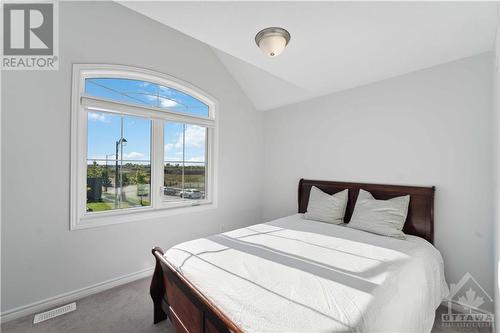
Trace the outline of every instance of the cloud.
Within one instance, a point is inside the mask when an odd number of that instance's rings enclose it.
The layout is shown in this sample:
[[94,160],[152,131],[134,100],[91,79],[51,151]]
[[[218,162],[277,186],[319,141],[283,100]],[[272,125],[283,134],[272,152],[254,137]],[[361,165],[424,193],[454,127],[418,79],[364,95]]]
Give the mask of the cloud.
[[179,104],[175,101],[170,99],[161,98],[160,101],[161,106],[165,107],[166,108],[174,107],[178,105]]
[[92,112],[88,112],[88,119],[91,121],[108,122],[109,122],[109,120],[107,116],[103,113]]
[[192,157],[186,160],[186,162],[204,162],[205,160],[205,156],[194,156],[196,157]]
[[165,153],[167,151],[171,151],[174,147],[175,149],[175,144],[171,143],[168,143],[164,145],[164,149]]
[[186,147],[202,147],[205,145],[206,133],[206,128],[200,126],[192,125],[188,125],[186,126],[185,135],[185,139]]
[[131,153],[123,154],[123,158],[126,159],[136,160],[144,158],[145,155],[143,153],[137,152],[129,152]]
[[161,95],[171,97],[176,95],[176,91],[178,94],[178,91],[174,89],[167,87],[163,86],[159,86],[159,93],[160,91]]
[[159,101],[160,106],[166,108],[171,108],[176,106],[179,104],[175,101],[164,97],[152,95],[145,95],[146,99],[151,102],[154,102],[155,106]]
[[[186,125],[185,134],[185,148],[199,148],[205,146],[206,134],[206,128],[200,126],[194,125]],[[174,149],[181,149],[183,142],[183,134],[181,131],[178,135],[177,140],[173,143],[168,143],[164,145],[164,151],[170,151]]]

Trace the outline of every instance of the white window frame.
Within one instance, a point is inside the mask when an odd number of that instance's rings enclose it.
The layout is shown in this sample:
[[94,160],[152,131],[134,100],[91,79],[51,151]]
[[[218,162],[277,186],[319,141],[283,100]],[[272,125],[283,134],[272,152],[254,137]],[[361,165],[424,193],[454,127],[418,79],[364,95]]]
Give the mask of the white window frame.
[[[119,65],[97,64],[73,64],[71,120],[71,169],[70,230],[91,228],[101,226],[150,219],[184,213],[217,208],[217,182],[218,122],[217,109],[218,101],[195,86],[174,77],[145,69]],[[151,168],[151,206],[134,208],[128,208],[88,213],[86,209],[87,145],[87,109],[128,115],[145,117],[152,120],[151,133],[151,152],[150,156]],[[202,200],[169,202],[163,200],[164,170],[164,121],[169,121],[202,126],[207,128],[206,170],[206,198]],[[154,83],[181,91],[201,101],[207,105],[209,110],[209,116],[205,117],[173,112],[166,109],[119,102],[98,97],[85,95],[85,80],[89,78],[119,78],[145,81]]]

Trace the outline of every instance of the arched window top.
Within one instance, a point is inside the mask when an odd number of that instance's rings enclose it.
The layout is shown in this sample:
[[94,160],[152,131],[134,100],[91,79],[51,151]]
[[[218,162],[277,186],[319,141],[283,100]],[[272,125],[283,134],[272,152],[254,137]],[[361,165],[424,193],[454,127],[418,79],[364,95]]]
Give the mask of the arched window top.
[[111,64],[73,64],[71,134],[72,187],[71,196],[71,230],[144,219],[142,213],[157,216],[169,215],[165,211],[175,208],[176,214],[182,209],[201,209],[203,205],[212,206],[216,205],[217,122],[217,100],[194,85],[172,76],[146,69]]
[[113,101],[163,109],[173,112],[182,113],[194,116],[203,117],[209,117],[209,106],[200,100],[182,91],[163,85],[144,80],[110,77],[90,77],[85,79],[85,95],[91,97],[95,97]]

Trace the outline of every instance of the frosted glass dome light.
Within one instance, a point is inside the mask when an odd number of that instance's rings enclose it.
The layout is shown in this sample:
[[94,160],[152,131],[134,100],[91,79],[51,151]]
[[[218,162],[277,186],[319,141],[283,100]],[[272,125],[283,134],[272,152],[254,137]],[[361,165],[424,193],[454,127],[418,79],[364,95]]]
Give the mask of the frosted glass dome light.
[[276,27],[272,27],[261,30],[255,37],[255,41],[258,46],[262,51],[265,54],[271,57],[274,57],[282,53],[285,48],[288,44],[290,40],[290,33],[286,30],[282,28]]

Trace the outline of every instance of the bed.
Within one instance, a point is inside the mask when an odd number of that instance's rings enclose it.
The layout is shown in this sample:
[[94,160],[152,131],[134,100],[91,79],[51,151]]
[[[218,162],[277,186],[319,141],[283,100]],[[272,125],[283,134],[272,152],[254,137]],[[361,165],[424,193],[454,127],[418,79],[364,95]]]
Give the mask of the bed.
[[[440,253],[433,246],[433,214],[434,188],[307,180],[301,179],[298,190],[298,213],[272,221],[176,245],[165,252],[157,247],[152,251],[157,261],[150,291],[154,306],[155,324],[169,317],[177,332],[388,332],[430,332],[434,321],[434,311],[448,292],[443,271],[443,263]],[[305,220],[302,213],[306,211],[310,190],[313,185],[330,194],[349,188],[349,196],[344,222],[348,223],[352,214],[357,195],[361,188],[370,192],[379,200],[409,194],[411,198],[404,231],[408,239],[402,240],[373,234],[339,225]]]

